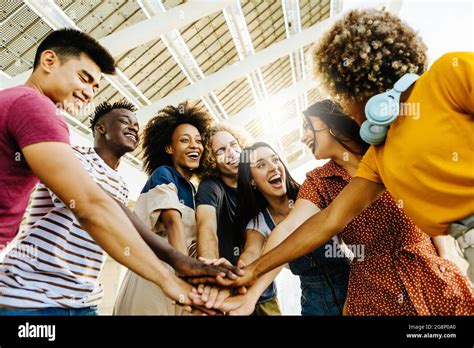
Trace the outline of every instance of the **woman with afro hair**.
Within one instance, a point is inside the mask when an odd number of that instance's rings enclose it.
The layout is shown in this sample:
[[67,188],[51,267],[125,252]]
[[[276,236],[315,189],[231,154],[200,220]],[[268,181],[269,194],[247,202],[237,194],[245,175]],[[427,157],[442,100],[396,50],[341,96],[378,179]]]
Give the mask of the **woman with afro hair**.
[[[144,131],[143,140],[144,168],[149,177],[136,203],[135,212],[154,232],[166,238],[173,247],[186,255],[195,256],[196,244],[196,228],[194,195],[196,191],[190,180],[199,169],[204,149],[201,134],[205,133],[211,122],[209,115],[198,107],[190,105],[186,102],[177,107],[169,106],[158,112],[156,116],[150,120]],[[168,299],[159,287],[128,270],[121,287],[114,309],[114,314],[121,315],[180,315],[183,310]]]
[[[415,31],[396,16],[384,10],[365,9],[349,11],[330,28],[312,50],[313,72],[329,95],[340,102],[348,113],[361,125],[366,119],[366,105],[370,98],[394,87],[395,83],[407,73],[420,75],[418,79],[410,85],[400,89],[400,111],[389,127],[384,143],[371,146],[361,161],[353,179],[330,205],[310,218],[290,235],[289,230],[281,240],[288,238],[246,268],[245,276],[232,282],[233,286],[245,285],[268,271],[297,258],[322,245],[341,230],[387,190],[396,202],[422,231],[433,237],[448,234],[456,238],[471,266],[470,278],[474,280],[471,267],[474,260],[474,136],[474,52],[454,52],[443,55],[427,70],[426,47]],[[441,255],[446,252],[437,245]]]

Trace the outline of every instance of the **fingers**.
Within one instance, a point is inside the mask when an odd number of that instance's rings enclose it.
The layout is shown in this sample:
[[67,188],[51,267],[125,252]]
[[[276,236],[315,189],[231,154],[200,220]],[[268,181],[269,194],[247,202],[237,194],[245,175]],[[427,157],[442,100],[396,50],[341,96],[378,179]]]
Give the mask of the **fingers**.
[[208,299],[205,306],[207,307],[205,308],[213,308],[217,297],[220,291],[220,289],[216,287],[212,287],[209,293]]
[[214,308],[218,308],[219,309],[227,298],[231,295],[231,291],[227,289],[228,290],[223,290],[219,292],[217,296],[213,305]]
[[237,267],[242,268],[246,267],[246,264],[243,260],[239,259],[237,263]]
[[226,275],[230,278],[237,278],[236,275],[242,276],[244,273],[244,271],[238,267],[234,266],[233,265],[229,263],[229,264],[226,263],[221,265],[222,269],[222,271],[226,273]]
[[[196,285],[199,284],[207,283],[212,284],[216,284],[217,282],[217,277],[219,277],[220,276],[214,277],[210,277],[206,276],[208,277],[198,277],[186,278],[186,281],[190,284]],[[226,278],[221,277],[221,278],[226,279]]]
[[247,287],[243,286],[239,287],[238,286],[237,291],[238,293],[244,295],[247,293]]
[[238,279],[234,280],[217,276],[215,279],[220,286],[233,288],[239,286],[238,282],[239,282],[240,279]]
[[197,288],[197,292],[202,295],[204,291],[206,285],[204,284],[199,284]]
[[200,306],[204,306],[206,302],[202,301],[201,295],[196,289],[192,289],[194,290],[188,295],[191,300],[192,301],[194,305]]
[[210,292],[212,287],[208,285],[207,284],[204,288],[204,289],[202,293],[201,297],[204,302],[207,302],[208,301]]

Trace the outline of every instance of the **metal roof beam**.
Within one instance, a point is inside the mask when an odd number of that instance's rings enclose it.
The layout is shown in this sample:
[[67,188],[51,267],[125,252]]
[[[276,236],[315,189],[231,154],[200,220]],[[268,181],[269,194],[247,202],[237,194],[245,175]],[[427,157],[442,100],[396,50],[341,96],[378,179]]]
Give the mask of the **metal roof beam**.
[[[113,33],[99,40],[100,43],[115,57],[125,53],[134,48],[151,41],[170,31],[184,27],[191,24],[201,18],[221,10],[230,4],[234,0],[217,0],[213,1],[191,1],[187,3],[176,7],[164,13],[152,17]],[[32,10],[36,12],[42,8],[51,14],[47,17],[39,14],[52,28],[71,27],[72,21],[54,14],[57,10],[62,11],[54,2],[46,0],[24,0]],[[31,69],[12,78],[4,88],[6,88],[24,83],[31,74]]]
[[[161,35],[161,39],[184,74],[190,83],[191,85],[195,82],[204,78],[204,74],[199,65],[193,56],[178,30],[174,29],[172,31]],[[220,121],[229,118],[218,98],[212,90],[208,95],[201,96],[201,99],[209,111],[211,115],[216,121]],[[155,16],[164,13],[168,13],[160,0],[145,0],[137,2],[147,17]]]
[[173,105],[188,99],[196,99],[210,92],[224,87],[243,76],[288,54],[316,41],[323,31],[338,18],[334,17],[320,22],[294,35],[290,38],[283,40],[240,61],[224,68],[191,85],[174,92],[154,103],[138,110],[137,114],[140,124],[145,124],[155,112],[168,105]]

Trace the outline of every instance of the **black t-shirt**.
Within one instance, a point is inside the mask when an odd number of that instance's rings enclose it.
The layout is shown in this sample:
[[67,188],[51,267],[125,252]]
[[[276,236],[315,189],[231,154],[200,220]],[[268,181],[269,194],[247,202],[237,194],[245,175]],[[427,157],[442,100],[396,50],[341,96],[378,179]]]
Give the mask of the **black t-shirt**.
[[196,206],[203,205],[208,205],[212,206],[216,209],[218,246],[219,250],[219,256],[225,258],[235,265],[240,254],[239,246],[238,229],[236,225],[235,217],[237,201],[237,189],[229,187],[220,179],[207,179],[200,183],[196,199]]

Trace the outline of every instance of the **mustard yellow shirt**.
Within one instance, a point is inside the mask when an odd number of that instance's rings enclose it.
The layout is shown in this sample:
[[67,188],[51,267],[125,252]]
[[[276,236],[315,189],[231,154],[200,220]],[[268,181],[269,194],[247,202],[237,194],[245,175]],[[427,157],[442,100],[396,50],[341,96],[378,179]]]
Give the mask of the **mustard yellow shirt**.
[[390,127],[384,144],[371,147],[363,158],[356,173],[356,177],[361,177],[374,182],[383,183],[388,191],[405,211],[422,230],[432,236],[444,233],[451,222],[459,220],[474,213],[474,52],[453,52],[442,56],[416,82],[409,97],[403,105],[398,118]]

